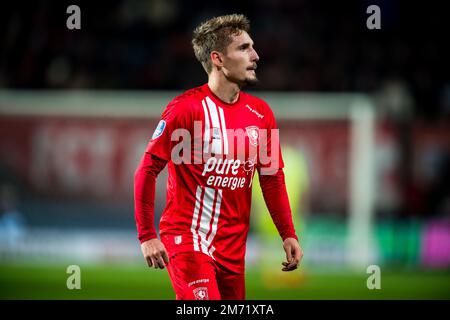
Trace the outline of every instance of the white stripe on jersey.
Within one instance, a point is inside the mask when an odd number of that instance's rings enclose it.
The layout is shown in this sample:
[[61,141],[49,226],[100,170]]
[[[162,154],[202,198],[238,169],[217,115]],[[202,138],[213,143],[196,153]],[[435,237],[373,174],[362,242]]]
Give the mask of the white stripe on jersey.
[[[211,118],[211,124],[213,131],[213,135],[211,152],[217,154],[222,154],[222,135],[220,131],[220,125],[217,108],[214,102],[208,97],[206,97],[206,101],[209,111]],[[216,133],[215,131],[220,134],[217,138],[214,136]]]
[[[217,232],[218,220],[219,220],[222,197],[222,190],[217,190],[212,188],[197,186],[196,201],[192,220],[191,231],[193,235],[193,239],[194,251],[201,251],[214,259],[213,255],[212,255],[215,250],[214,246],[212,246],[212,242]],[[197,223],[199,216],[200,213],[200,225]],[[212,228],[210,228],[212,219]],[[200,240],[200,246],[199,243],[199,238]]]
[[220,213],[221,202],[222,198],[222,190],[219,189],[218,192],[215,207],[214,211],[215,211],[214,219],[213,220],[212,231],[207,240],[207,241],[210,245],[216,234],[217,230],[218,221]]
[[227,155],[228,153],[228,140],[226,128],[225,119],[223,111],[223,108],[219,107],[219,111],[221,120],[222,133],[223,141],[223,154]]
[[213,210],[214,199],[216,195],[216,190],[212,188],[204,187],[205,191],[203,199],[203,209],[201,215],[201,219],[199,228],[198,233],[200,237],[200,241],[202,252],[208,254],[208,249],[209,243],[207,243],[206,238],[210,229],[210,223],[212,218]]
[[205,105],[205,100],[202,100],[203,109],[204,111],[205,122],[204,141],[203,153],[208,153],[210,140],[210,128],[209,113],[207,110],[206,103]]
[[199,251],[198,240],[198,235],[196,231],[197,227],[197,223],[199,212],[201,201],[202,191],[202,187],[198,185],[196,192],[196,201],[193,215],[191,227],[191,231],[193,235],[194,251]]
[[212,246],[211,247],[209,250],[209,254],[215,261],[214,255],[213,257],[214,250],[215,252],[215,248],[216,247]]
[[212,230],[212,231],[207,240],[209,253],[214,260],[213,253],[214,252],[216,247],[212,246],[212,242],[215,236],[217,231],[218,221],[220,213],[220,210],[222,198],[222,190],[219,189],[218,192],[215,207],[215,213],[213,221]]

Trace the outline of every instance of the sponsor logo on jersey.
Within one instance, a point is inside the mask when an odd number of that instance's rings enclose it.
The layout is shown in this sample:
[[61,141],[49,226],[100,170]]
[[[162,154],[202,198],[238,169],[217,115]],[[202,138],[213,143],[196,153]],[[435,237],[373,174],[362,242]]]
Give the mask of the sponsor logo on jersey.
[[193,292],[196,299],[197,300],[209,300],[208,295],[208,291],[207,287],[199,287],[195,289],[194,288]]
[[166,122],[164,120],[160,120],[152,136],[152,140],[153,140],[161,136],[166,126]]
[[195,280],[189,283],[188,282],[188,287],[190,287],[197,284],[202,283],[208,283],[211,281],[207,278],[203,279],[201,279]]
[[261,119],[265,116],[263,115],[252,108],[247,104],[246,103],[246,108],[249,110],[259,118]]
[[257,146],[258,144],[259,132],[259,128],[256,126],[248,126],[250,127],[246,127],[246,131],[249,138],[249,142],[254,146]]
[[256,155],[255,157],[252,161],[252,159],[249,159],[242,164],[244,165],[242,165],[245,172],[248,174],[250,172],[251,174],[254,169],[256,159]]

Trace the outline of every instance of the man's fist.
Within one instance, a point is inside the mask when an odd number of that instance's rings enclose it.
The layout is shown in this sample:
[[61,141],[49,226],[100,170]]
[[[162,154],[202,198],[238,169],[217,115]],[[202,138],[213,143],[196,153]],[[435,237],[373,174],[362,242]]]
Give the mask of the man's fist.
[[291,271],[297,269],[298,265],[300,262],[303,256],[303,252],[298,242],[295,238],[287,238],[283,243],[283,247],[286,253],[287,262],[282,262],[283,267],[281,271]]
[[161,268],[159,269],[164,269],[165,265],[169,264],[169,260],[167,252],[163,244],[159,239],[155,238],[156,239],[151,239],[146,241],[141,244],[141,249],[145,259],[149,267],[153,267],[156,269]]

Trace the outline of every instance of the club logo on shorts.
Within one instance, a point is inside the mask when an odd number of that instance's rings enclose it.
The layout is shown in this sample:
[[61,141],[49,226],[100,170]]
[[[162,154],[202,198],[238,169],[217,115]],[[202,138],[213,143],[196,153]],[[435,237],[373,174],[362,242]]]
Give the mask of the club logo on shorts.
[[249,141],[252,145],[257,146],[258,144],[259,132],[259,128],[256,126],[248,126],[250,127],[246,127],[246,131],[249,138]]
[[166,122],[164,120],[160,120],[152,136],[152,140],[156,139],[157,138],[162,135],[163,132],[166,126]]
[[208,295],[208,291],[207,287],[198,287],[193,290],[194,295],[196,300],[209,300]]

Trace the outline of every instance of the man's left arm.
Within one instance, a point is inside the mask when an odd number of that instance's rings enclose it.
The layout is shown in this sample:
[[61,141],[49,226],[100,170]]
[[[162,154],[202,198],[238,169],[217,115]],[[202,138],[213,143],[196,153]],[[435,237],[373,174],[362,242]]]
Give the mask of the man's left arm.
[[285,179],[283,169],[279,168],[273,175],[263,175],[258,168],[259,180],[265,202],[275,225],[283,241],[283,245],[286,255],[287,261],[282,263],[283,266],[282,271],[291,271],[297,269],[303,255],[303,252],[298,241],[298,238],[295,232],[288,196],[285,183]]

